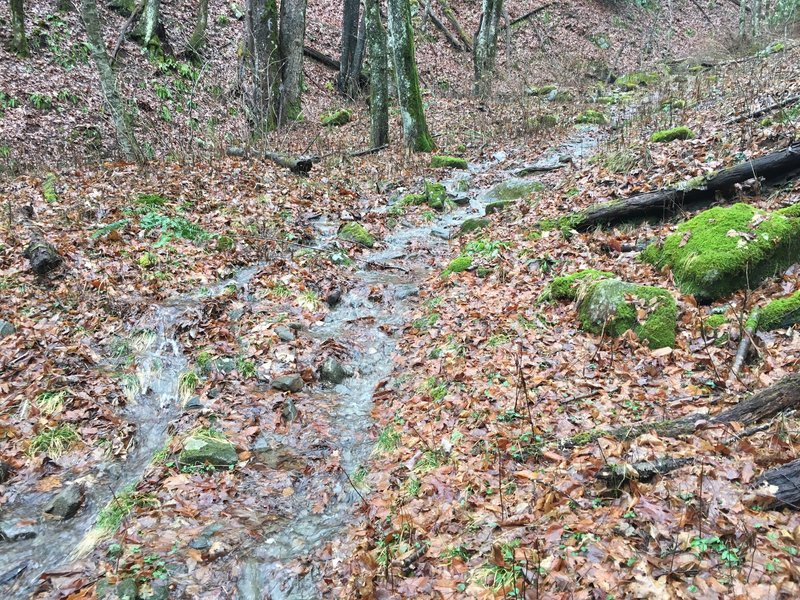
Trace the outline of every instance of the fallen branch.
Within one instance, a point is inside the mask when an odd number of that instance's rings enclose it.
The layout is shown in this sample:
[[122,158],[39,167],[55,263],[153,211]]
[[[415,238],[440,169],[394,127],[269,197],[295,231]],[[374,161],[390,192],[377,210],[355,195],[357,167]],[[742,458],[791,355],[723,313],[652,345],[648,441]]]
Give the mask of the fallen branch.
[[28,259],[32,270],[38,275],[44,275],[61,265],[63,260],[56,249],[54,245],[48,242],[41,230],[33,221],[34,212],[32,206],[26,204],[19,212],[21,219],[21,223],[27,234],[29,240],[23,251],[23,256]]
[[123,26],[116,41],[115,45],[110,57],[110,62],[113,67],[116,57],[125,38],[144,8],[145,0],[137,4]]
[[521,16],[510,21],[510,26],[505,29],[512,28],[521,23],[530,19],[534,16],[555,4],[555,2],[549,2],[530,11]]
[[755,178],[763,180],[767,184],[791,179],[800,173],[800,142],[794,142],[786,149],[757,158],[720,171],[706,179],[703,184],[692,189],[670,188],[636,195],[625,199],[608,201],[594,205],[582,211],[576,212],[564,218],[569,227],[581,231],[604,225],[611,225],[642,219],[665,219],[692,208],[704,208],[720,198],[731,198],[736,185]]
[[726,121],[726,125],[742,122],[743,121],[760,117],[766,114],[793,104],[800,102],[800,95],[795,95],[757,110],[739,116]]
[[[279,165],[288,169],[293,173],[303,175],[309,173],[316,158],[308,156],[303,156],[297,157],[282,153],[276,153],[264,151],[263,156]],[[235,146],[227,147],[226,154],[230,156],[248,158],[248,151],[244,148]]]
[[359,157],[377,153],[387,148],[388,144],[383,145],[358,151],[350,152],[347,156],[354,157]]
[[[459,51],[463,51],[465,50],[456,38],[450,32],[444,25],[440,19],[432,12],[429,12],[430,19],[438,30],[443,34],[452,47]],[[429,6],[430,9],[430,3]]]
[[773,496],[760,506],[773,509],[788,507],[796,510],[800,508],[800,459],[795,459],[776,468],[768,470],[757,479],[754,485],[757,488],[764,485],[778,487]]
[[[338,72],[340,69],[340,62],[333,58],[308,46],[304,46],[303,51],[304,55],[316,61],[330,69]],[[366,87],[368,83],[368,78],[362,73],[360,73],[358,79],[359,85],[362,87]]]
[[646,482],[652,480],[656,475],[665,474],[693,462],[693,458],[676,458],[665,456],[652,461],[646,461],[630,464],[609,464],[604,467],[596,474],[596,478],[605,482],[609,487],[618,488],[630,481]]
[[472,41],[471,38],[465,31],[458,20],[453,10],[450,6],[447,0],[438,0],[441,6],[446,19],[447,19],[456,31],[466,51],[471,53],[472,49],[471,45]]
[[735,377],[738,376],[739,372],[745,361],[749,352],[753,336],[756,334],[759,325],[760,313],[756,309],[751,315],[743,332],[731,370],[731,374]]

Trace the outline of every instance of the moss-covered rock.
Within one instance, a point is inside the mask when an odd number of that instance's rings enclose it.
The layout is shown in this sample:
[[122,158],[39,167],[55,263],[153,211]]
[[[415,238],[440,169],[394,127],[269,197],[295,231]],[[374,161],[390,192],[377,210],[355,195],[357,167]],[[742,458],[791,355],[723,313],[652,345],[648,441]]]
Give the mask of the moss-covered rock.
[[208,464],[217,467],[227,467],[236,464],[238,458],[235,448],[232,443],[223,437],[211,436],[200,432],[187,438],[183,444],[183,448],[179,456],[179,462],[183,465],[203,465]]
[[556,115],[551,114],[540,114],[526,119],[526,125],[528,129],[536,131],[551,129],[557,126],[559,121]]
[[650,72],[633,72],[623,75],[615,80],[615,85],[625,90],[633,90],[637,88],[650,85],[658,81],[659,77],[658,73]]
[[544,186],[541,182],[518,178],[510,178],[495,185],[481,195],[481,200],[489,204],[496,202],[510,202],[526,196],[533,192],[543,190]]
[[510,201],[506,200],[498,200],[494,202],[489,202],[486,207],[483,211],[485,215],[492,215],[496,213],[500,212],[506,209],[511,203]]
[[575,300],[578,296],[581,285],[588,283],[593,283],[602,279],[609,279],[614,277],[613,273],[601,271],[593,269],[587,269],[572,274],[556,277],[547,287],[543,295],[544,299],[552,299]]
[[461,225],[459,231],[459,235],[462,235],[470,233],[482,228],[489,226],[491,222],[487,219],[483,218],[467,218]]
[[681,126],[673,128],[654,132],[650,137],[650,141],[658,143],[664,143],[676,140],[682,140],[693,139],[695,136],[694,132],[686,126]]
[[767,304],[760,312],[760,316],[758,322],[758,329],[764,331],[789,327],[800,322],[800,289],[797,292],[785,298],[774,300]]
[[460,273],[465,271],[469,269],[472,265],[472,258],[469,256],[461,255],[452,260],[444,271],[444,275],[448,275],[452,273]]
[[601,125],[609,123],[607,116],[604,113],[594,110],[589,109],[579,115],[575,118],[575,123],[580,124],[588,124]]
[[341,239],[357,243],[368,248],[372,248],[375,243],[375,238],[364,226],[356,222],[349,222],[342,226],[337,234]]
[[342,108],[342,109],[335,110],[322,114],[321,121],[322,125],[327,126],[341,126],[349,123],[352,119],[352,114],[350,110]]
[[430,166],[434,168],[444,168],[467,169],[467,162],[465,159],[458,157],[443,155],[432,155]]
[[535,86],[529,87],[526,91],[526,95],[538,97],[546,96],[555,91],[556,91],[557,87],[551,84],[540,86]]
[[650,244],[641,255],[642,259],[659,267],[669,266],[679,288],[685,293],[695,295],[700,302],[712,301],[740,289],[757,286],[766,278],[779,272],[796,262],[800,248],[800,206],[794,206],[771,213],[764,212],[749,205],[740,203],[727,207],[715,207],[701,213],[681,225],[662,243]]
[[426,181],[424,185],[424,193],[428,205],[436,210],[443,210],[445,207],[447,199],[447,194],[445,186],[440,183]]

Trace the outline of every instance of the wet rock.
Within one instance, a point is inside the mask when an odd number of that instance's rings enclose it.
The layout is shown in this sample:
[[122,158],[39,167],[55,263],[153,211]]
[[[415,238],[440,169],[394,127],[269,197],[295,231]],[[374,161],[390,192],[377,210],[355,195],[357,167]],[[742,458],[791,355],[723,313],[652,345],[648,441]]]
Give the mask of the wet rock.
[[261,436],[254,443],[253,450],[259,462],[272,469],[290,471],[301,471],[305,469],[306,463],[302,456],[295,450],[283,444],[277,444],[271,445],[267,437]]
[[463,235],[477,230],[486,227],[492,223],[488,219],[482,218],[467,218],[461,225],[459,231],[459,235]]
[[71,484],[58,493],[45,508],[44,512],[49,515],[63,519],[69,519],[76,515],[83,503],[84,497],[84,490],[82,485],[78,484]]
[[435,227],[431,229],[431,235],[445,240],[449,240],[451,236],[449,230],[443,228]]
[[179,456],[179,462],[183,465],[200,465],[209,464],[218,467],[228,467],[236,464],[238,457],[234,446],[227,439],[201,436],[190,436],[184,443],[183,448]]
[[[192,396],[184,405],[184,410],[199,410],[205,407],[197,396]],[[209,397],[211,397],[211,390],[209,393]]]
[[330,308],[332,308],[339,304],[343,292],[339,289],[334,289],[328,294],[326,298],[326,302]]
[[295,420],[298,415],[298,411],[294,403],[291,398],[286,398],[283,404],[281,411],[282,419],[286,422],[291,422]]
[[0,320],[0,339],[15,334],[16,330],[15,326],[11,323],[4,320]]
[[116,589],[116,594],[119,600],[136,600],[137,596],[137,587],[135,579],[127,578],[129,579],[124,579],[117,584]]
[[410,297],[419,295],[419,288],[411,283],[406,285],[402,285],[397,287],[394,295],[397,300],[402,300]]
[[218,371],[224,373],[230,373],[236,370],[236,360],[232,358],[228,357],[222,357],[214,360],[208,365],[207,370],[211,370]]
[[483,193],[481,197],[484,202],[490,203],[498,201],[510,201],[525,197],[535,191],[540,191],[545,188],[541,182],[515,178],[511,178],[497,184],[487,191]]
[[153,580],[151,582],[143,584],[139,590],[138,594],[138,598],[142,600],[168,600],[170,594],[169,583],[164,581]]
[[451,201],[458,206],[466,206],[470,204],[470,196],[466,193],[457,193],[451,196]]
[[506,209],[511,203],[510,201],[501,200],[488,203],[485,207],[485,215],[491,215],[502,211]]
[[10,464],[4,461],[0,461],[0,484],[5,483],[11,476],[13,470]]
[[21,521],[14,522],[8,521],[6,522],[0,522],[0,540],[11,542],[35,538],[38,533],[35,522]]
[[295,340],[296,337],[294,331],[290,328],[286,326],[281,325],[274,328],[275,333],[279,339],[285,342],[289,342]]
[[282,376],[272,380],[271,387],[276,390],[283,391],[298,392],[302,390],[304,386],[304,382],[302,378],[299,374],[294,374],[290,375]]
[[336,384],[340,383],[348,376],[346,371],[339,361],[332,357],[327,357],[320,368],[320,378],[321,380]]
[[205,528],[198,537],[189,542],[189,547],[198,550],[207,550],[212,544],[211,537],[224,527],[218,523],[213,523]]

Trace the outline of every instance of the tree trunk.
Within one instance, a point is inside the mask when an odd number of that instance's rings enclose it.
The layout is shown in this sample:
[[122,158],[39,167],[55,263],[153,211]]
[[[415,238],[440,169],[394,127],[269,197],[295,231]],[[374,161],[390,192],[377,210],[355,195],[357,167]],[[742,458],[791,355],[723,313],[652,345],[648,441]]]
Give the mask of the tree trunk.
[[206,41],[206,34],[208,19],[208,8],[209,0],[200,0],[194,29],[191,37],[187,45],[186,54],[193,59],[199,59],[202,50]]
[[388,53],[386,33],[381,18],[379,0],[365,0],[366,36],[368,46],[370,65],[370,139],[372,147],[379,147],[388,143]]
[[303,51],[305,32],[306,6],[306,0],[282,0],[280,10],[280,25],[279,42],[281,65],[281,91],[279,115],[279,123],[283,124],[289,120],[297,119],[301,113],[301,96],[303,76]]
[[160,6],[161,0],[145,0],[138,24],[132,36],[140,42],[143,47],[154,50],[163,50],[163,46],[166,41],[162,34],[162,27],[160,21]]
[[24,14],[24,0],[10,0],[11,14],[12,36],[11,47],[12,51],[23,57],[29,56],[29,49],[26,36]]
[[389,43],[394,57],[395,75],[403,129],[406,146],[412,150],[427,152],[432,150],[434,145],[426,123],[420,91],[414,47],[413,32],[409,0],[388,0],[388,19]]
[[89,48],[99,76],[101,88],[105,102],[109,109],[120,149],[126,160],[133,161],[140,159],[140,152],[132,129],[124,109],[124,105],[117,88],[116,77],[111,65],[103,40],[97,8],[96,0],[80,0],[81,15],[86,31]]
[[341,38],[340,69],[337,81],[337,87],[340,92],[354,98],[359,92],[358,79],[359,71],[354,72],[357,61],[357,48],[359,40],[360,0],[343,0],[342,34]]
[[246,53],[243,59],[250,77],[249,88],[246,94],[251,130],[254,136],[259,137],[277,126],[280,87],[278,43],[278,12],[276,0],[248,0],[245,13],[245,41]]
[[696,188],[688,190],[668,189],[639,194],[626,199],[609,201],[595,205],[564,218],[570,227],[580,231],[584,231],[600,225],[611,225],[631,221],[651,218],[664,219],[683,212],[688,209],[708,206],[720,197],[731,197],[737,183],[741,183],[755,177],[763,180],[768,184],[790,179],[800,174],[800,143],[794,143],[787,148],[781,151],[757,158],[718,172]]
[[482,0],[482,13],[479,26],[475,35],[473,60],[474,68],[474,93],[484,95],[490,90],[491,77],[495,68],[499,22],[502,12],[502,0]]

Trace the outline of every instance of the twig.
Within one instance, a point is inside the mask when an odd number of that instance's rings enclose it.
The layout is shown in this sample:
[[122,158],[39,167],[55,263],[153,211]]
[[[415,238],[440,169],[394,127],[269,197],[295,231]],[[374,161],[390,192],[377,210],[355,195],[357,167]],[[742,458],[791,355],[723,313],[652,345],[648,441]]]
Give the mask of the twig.
[[366,510],[369,510],[369,505],[366,500],[357,488],[347,472],[343,466],[339,465],[340,469],[345,476],[348,482],[361,500]]

